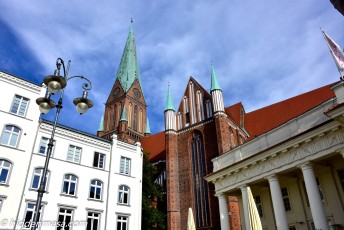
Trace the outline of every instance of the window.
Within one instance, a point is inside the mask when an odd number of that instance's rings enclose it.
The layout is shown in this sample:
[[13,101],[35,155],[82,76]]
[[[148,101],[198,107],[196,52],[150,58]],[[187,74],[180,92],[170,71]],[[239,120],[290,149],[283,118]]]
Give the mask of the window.
[[206,106],[206,110],[207,118],[211,118],[212,116],[212,111],[211,102],[212,101],[208,100],[205,102]]
[[4,196],[0,195],[0,214],[1,212],[4,201],[7,197],[8,196]]
[[126,216],[120,216],[120,214],[117,218],[117,230],[127,230],[128,228],[128,217]]
[[209,200],[208,185],[207,181],[203,178],[207,175],[206,172],[206,164],[204,147],[202,134],[198,131],[195,131],[192,137],[190,145],[191,149],[192,175],[191,175],[193,183],[193,190],[195,202],[195,220],[197,228],[206,227],[210,226],[211,222],[210,221],[210,213]]
[[[35,204],[31,203],[27,203],[25,213],[23,225],[22,224],[22,229],[31,229],[32,225],[31,227],[34,218],[35,212]],[[40,222],[42,210],[42,205],[41,208],[39,212],[39,216],[38,219]]]
[[138,107],[136,106],[134,106],[134,110],[133,121],[133,127],[134,131],[137,131],[138,129]]
[[90,212],[88,212],[87,223],[87,230],[97,230],[99,229],[100,217],[100,213]]
[[296,227],[294,226],[289,226],[288,230],[296,230]]
[[64,177],[63,185],[63,189],[62,193],[68,195],[75,196],[76,194],[77,181],[77,177],[74,175],[70,174],[66,174]]
[[285,211],[291,211],[291,206],[288,194],[288,192],[287,188],[281,188],[282,196],[285,209]]
[[[38,168],[34,170],[33,177],[31,185],[31,189],[39,189],[39,188],[41,181],[43,173],[43,169],[42,168]],[[47,190],[47,187],[49,175],[49,171],[47,171],[45,182],[45,190]]]
[[[45,155],[47,152],[48,148],[49,138],[43,137],[41,137],[41,140],[39,146],[38,152],[41,154]],[[55,139],[53,142],[54,146],[55,144]]]
[[119,190],[118,203],[122,204],[129,205],[129,187],[128,187],[124,185],[120,185],[122,186],[119,186]]
[[130,175],[130,169],[131,159],[130,158],[122,157],[121,156],[120,167],[120,174]]
[[20,133],[20,129],[18,127],[11,125],[6,125],[4,130],[3,135],[1,139],[1,144],[6,145],[13,147],[17,147],[17,145]]
[[318,187],[320,197],[323,203],[325,200],[324,193],[321,185],[318,178],[316,178],[316,182]]
[[9,174],[11,169],[11,165],[13,165],[8,161],[0,159],[0,184],[8,184],[9,178]]
[[76,146],[70,145],[68,151],[68,153],[67,160],[72,162],[79,163],[80,163],[81,149],[81,148]]
[[261,198],[260,196],[255,196],[254,200],[255,199],[256,206],[260,217],[263,217],[263,212]]
[[29,99],[21,96],[15,95],[12,105],[11,109],[11,113],[21,116],[25,116],[27,110]]
[[70,225],[72,221],[74,209],[70,209],[61,207],[59,209],[58,221],[57,226],[57,230],[68,230],[73,229],[68,225]]
[[100,154],[102,153],[95,152],[94,156],[93,167],[98,167],[96,168],[104,169],[105,165],[105,154]]
[[92,200],[93,199],[101,200],[102,196],[101,198],[102,192],[102,182],[99,180],[92,180],[91,183],[89,196]]
[[133,111],[132,106],[133,108],[132,103],[129,103],[128,112],[128,127],[131,127],[132,125],[132,115]]
[[339,180],[343,191],[344,193],[344,169],[339,170],[337,171],[338,177]]

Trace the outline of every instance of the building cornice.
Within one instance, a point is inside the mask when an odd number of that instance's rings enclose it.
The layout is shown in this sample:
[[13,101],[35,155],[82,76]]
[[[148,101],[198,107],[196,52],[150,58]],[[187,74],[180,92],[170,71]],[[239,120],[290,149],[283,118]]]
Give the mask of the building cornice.
[[216,191],[220,192],[224,190],[228,191],[239,187],[243,184],[246,184],[258,180],[259,178],[266,177],[272,174],[287,170],[298,166],[309,161],[320,158],[333,152],[340,152],[344,147],[344,130],[339,123],[335,121],[331,121],[324,125],[311,131],[290,140],[273,148],[251,157],[235,164],[222,169],[207,176],[205,180],[215,183]]
[[[81,142],[93,145],[95,145],[102,148],[110,149],[111,145],[112,144],[108,142],[110,141],[104,139],[103,141],[98,139],[89,137],[90,136],[83,135],[79,133],[68,130],[58,126],[56,129],[55,133],[62,136],[66,137],[70,139],[81,141]],[[52,124],[50,124],[42,122],[40,125],[40,130],[43,130],[48,132],[51,133],[53,127]]]
[[229,151],[224,154],[213,159],[212,161],[214,165],[214,172],[220,170],[229,166],[237,163],[258,153],[274,147],[274,146],[279,145],[283,142],[297,136],[331,120],[331,119],[323,113],[333,105],[334,100],[330,100],[315,108],[293,119],[292,119],[278,127],[251,140]]
[[17,86],[22,88],[26,88],[28,90],[38,93],[40,93],[42,86],[36,84],[32,82],[30,82],[21,78],[7,73],[0,70],[0,78],[4,79],[7,82],[11,84],[13,84]]

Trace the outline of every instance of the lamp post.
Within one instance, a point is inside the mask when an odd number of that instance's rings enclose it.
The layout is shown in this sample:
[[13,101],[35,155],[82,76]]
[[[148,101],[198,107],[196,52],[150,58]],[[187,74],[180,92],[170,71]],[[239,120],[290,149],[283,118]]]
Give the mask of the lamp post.
[[[81,115],[93,106],[93,102],[87,98],[87,93],[92,87],[91,82],[86,78],[82,76],[76,76],[68,77],[68,70],[70,65],[70,61],[68,62],[67,71],[65,67],[64,62],[61,58],[58,58],[56,62],[57,69],[55,70],[54,75],[50,75],[44,78],[44,83],[48,88],[45,97],[43,97],[36,99],[36,102],[39,106],[40,112],[44,114],[48,113],[50,109],[56,107],[56,111],[55,118],[51,135],[48,145],[41,181],[38,190],[37,199],[35,209],[34,218],[32,224],[32,230],[36,230],[39,225],[38,223],[40,218],[40,212],[42,204],[42,199],[45,192],[46,184],[46,179],[50,157],[54,143],[53,141],[58,120],[59,115],[62,108],[62,101],[64,94],[64,89],[67,85],[67,82],[71,79],[76,78],[80,78],[88,82],[87,83],[83,83],[82,87],[84,91],[81,97],[73,100],[73,102],[76,106],[77,110]],[[54,101],[50,99],[51,94],[55,94],[59,92],[61,90],[59,99],[57,105]],[[63,68],[63,76],[60,76],[61,65]]]

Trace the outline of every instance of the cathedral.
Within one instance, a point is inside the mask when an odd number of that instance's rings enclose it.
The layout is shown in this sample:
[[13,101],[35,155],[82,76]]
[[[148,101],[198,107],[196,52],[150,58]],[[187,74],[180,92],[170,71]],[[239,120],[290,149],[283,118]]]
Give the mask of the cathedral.
[[263,229],[344,229],[344,124],[343,120],[344,88],[343,80],[336,82],[251,112],[246,112],[241,102],[225,107],[222,88],[212,64],[209,73],[209,92],[192,77],[188,80],[178,108],[173,104],[172,93],[168,87],[165,109],[161,113],[165,119],[165,130],[151,136],[147,114],[147,108],[141,83],[133,30],[131,26],[114,85],[107,99],[104,116],[101,120],[97,136],[109,139],[115,133],[120,140],[130,143],[141,142],[143,150],[149,154],[150,161],[160,170],[155,180],[165,188],[166,196],[167,229],[172,230],[186,229],[188,219],[188,209],[192,208],[197,229],[227,230],[252,229],[252,216],[249,206],[249,197],[253,196]]

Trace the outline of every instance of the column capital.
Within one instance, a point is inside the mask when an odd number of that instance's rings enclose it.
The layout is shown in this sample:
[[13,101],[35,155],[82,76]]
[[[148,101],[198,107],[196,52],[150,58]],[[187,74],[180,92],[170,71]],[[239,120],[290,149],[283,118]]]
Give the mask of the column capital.
[[339,152],[344,159],[344,149],[340,150]]
[[248,184],[247,186],[247,184],[243,184],[245,185],[240,186],[241,191],[247,191]]
[[217,194],[216,192],[214,196],[218,198],[219,199],[227,199],[227,197],[225,193],[221,192],[217,192]]
[[313,166],[312,162],[308,162],[310,161],[306,162],[298,166],[301,170],[303,170],[312,169],[313,167]]
[[278,180],[278,175],[276,174],[272,174],[264,178],[267,179],[269,182]]

